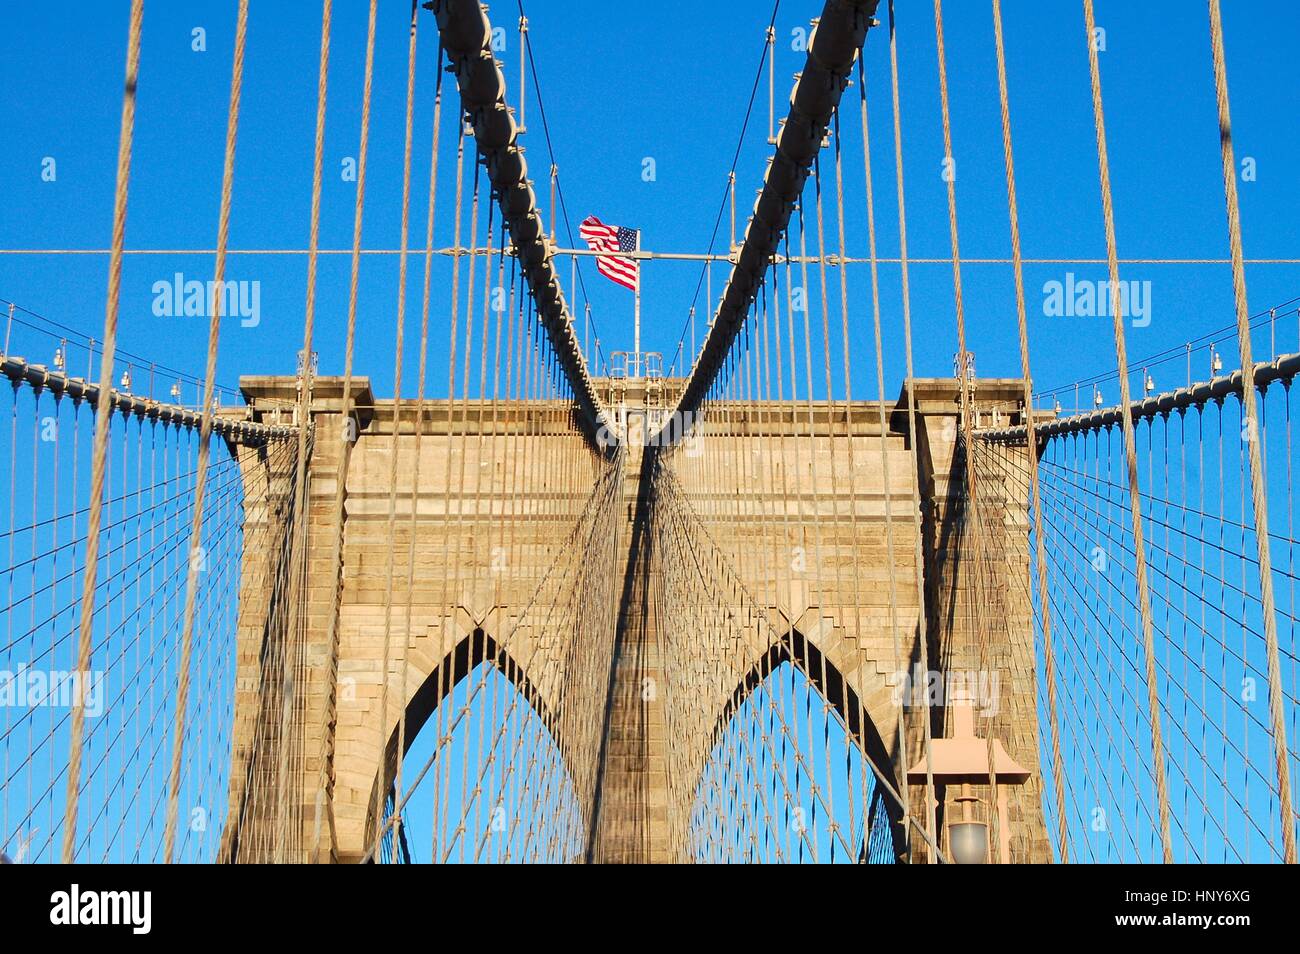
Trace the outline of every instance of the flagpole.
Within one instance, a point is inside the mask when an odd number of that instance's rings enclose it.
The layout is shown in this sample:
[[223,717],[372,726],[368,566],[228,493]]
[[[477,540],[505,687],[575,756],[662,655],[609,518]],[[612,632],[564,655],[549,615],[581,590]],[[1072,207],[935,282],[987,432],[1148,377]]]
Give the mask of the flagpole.
[[[634,292],[634,351],[637,373],[637,377],[643,376],[640,336],[640,267],[639,262],[636,273],[636,286]],[[639,252],[641,247],[641,229],[636,229],[636,251]]]

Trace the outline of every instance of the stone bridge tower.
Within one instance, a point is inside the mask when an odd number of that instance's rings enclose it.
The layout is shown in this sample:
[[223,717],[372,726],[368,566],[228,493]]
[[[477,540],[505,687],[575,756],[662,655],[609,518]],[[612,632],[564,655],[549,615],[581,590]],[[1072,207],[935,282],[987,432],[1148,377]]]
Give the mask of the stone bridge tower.
[[[390,785],[399,718],[405,712],[407,746],[428,720],[438,699],[476,663],[498,653],[494,641],[517,622],[577,520],[593,477],[591,449],[555,446],[575,439],[567,405],[428,401],[416,452],[410,401],[403,404],[396,495],[390,495],[394,403],[373,398],[365,378],[352,382],[357,425],[344,492],[342,568],[331,567],[335,481],[344,435],[340,378],[319,378],[314,384],[306,525],[306,588],[297,614],[306,683],[293,686],[292,703],[305,711],[301,738],[281,739],[263,687],[270,681],[272,589],[290,545],[245,560],[239,623],[238,678],[229,814],[223,848],[226,859],[267,859],[270,788],[287,791],[297,810],[274,824],[292,826],[306,847],[301,860],[352,862],[362,859],[375,830],[375,792]],[[885,406],[888,485],[882,465],[879,404],[739,404],[706,434],[741,468],[759,447],[775,479],[752,506],[767,519],[736,519],[722,486],[698,515],[717,549],[764,601],[731,689],[714,700],[721,720],[741,689],[774,660],[772,632],[782,633],[823,678],[818,686],[877,765],[924,819],[924,788],[899,777],[923,755],[924,711],[919,695],[901,699],[900,672],[916,675],[925,628],[929,666],[939,674],[996,673],[974,723],[978,734],[995,736],[1028,778],[1007,788],[1009,861],[1050,861],[1041,797],[1036,663],[1027,565],[1026,488],[1005,468],[977,459],[979,521],[967,501],[955,378],[917,380],[918,419],[912,434],[904,398]],[[573,782],[594,792],[585,855],[589,861],[665,861],[674,858],[667,817],[668,760],[663,703],[639,691],[666,666],[660,630],[665,555],[655,550],[654,468],[662,465],[657,451],[632,442],[618,484],[617,520],[588,530],[617,568],[615,593],[595,593],[587,612],[616,614],[608,687],[594,775]],[[564,745],[565,718],[554,710],[559,687],[536,675],[550,647],[535,633],[518,635],[504,669]],[[674,379],[652,382],[604,381],[602,398],[632,432],[673,400]],[[289,475],[264,462],[245,468],[247,511],[283,520]],[[979,380],[972,385],[975,405],[988,422],[1019,422],[1020,380]],[[268,419],[296,400],[294,377],[245,377],[240,384],[255,417]],[[524,565],[493,575],[491,542],[465,530],[491,522],[515,538]],[[797,547],[816,551],[799,574],[744,557],[745,553]],[[924,860],[927,848],[892,817],[899,859]],[[929,712],[932,737],[950,736],[956,722],[941,692]],[[924,601],[917,600],[915,495],[919,501]],[[801,505],[820,508],[816,542],[797,518]],[[383,671],[385,632],[390,646],[405,646],[405,670],[393,655]],[[385,585],[393,551],[402,554],[393,592]],[[275,761],[264,754],[293,745],[297,757]],[[505,456],[490,436],[511,433]],[[330,664],[337,603],[337,668]],[[416,554],[408,593],[405,554]],[[986,800],[979,777],[964,779]],[[471,481],[448,482],[453,469]],[[452,482],[473,492],[452,496]],[[672,741],[707,748],[708,740]],[[485,440],[452,440],[469,432]]]

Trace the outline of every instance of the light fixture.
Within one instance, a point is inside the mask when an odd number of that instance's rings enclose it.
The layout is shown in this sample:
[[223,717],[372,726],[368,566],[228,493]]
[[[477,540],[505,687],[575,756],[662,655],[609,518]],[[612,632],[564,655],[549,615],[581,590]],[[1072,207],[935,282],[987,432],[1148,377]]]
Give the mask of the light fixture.
[[1144,387],[1145,393],[1149,394],[1153,392],[1155,388],[1155,384],[1152,377],[1148,372],[1144,376]]
[[61,370],[65,368],[66,362],[63,348],[61,344],[55,351],[53,362],[55,368]]
[[948,848],[955,863],[962,864],[983,864],[988,863],[989,835],[987,822],[976,817],[983,803],[973,795],[970,784],[962,784],[959,790],[960,794],[953,799],[953,809],[959,809],[959,817],[950,821],[948,825]]
[[129,392],[131,385],[131,378],[129,366],[128,369],[124,371],[120,380],[120,386],[121,390]]
[[[1031,773],[1011,758],[1000,740],[978,737],[974,730],[974,701],[968,691],[955,689],[947,704],[952,720],[951,736],[932,740],[928,759],[924,754],[908,771],[908,782],[925,785],[928,775],[936,785],[936,806],[942,808],[945,825],[945,852],[954,862],[964,864],[988,863],[990,859],[990,820],[997,818],[998,848],[996,858],[1003,862],[1010,861],[1010,815],[1007,798],[1008,786],[1025,784]],[[991,776],[995,784],[986,802],[975,796],[972,785],[989,786]],[[948,792],[955,793],[949,801]]]
[[173,400],[179,401],[181,394],[181,385],[179,379],[171,387],[169,392]]
[[1094,403],[1096,407],[1101,407],[1103,403],[1103,398],[1100,390],[1095,388],[1094,397]]
[[1212,373],[1217,374],[1222,371],[1223,364],[1221,356],[1214,347],[1215,346],[1211,345],[1211,352],[1212,358],[1211,365]]

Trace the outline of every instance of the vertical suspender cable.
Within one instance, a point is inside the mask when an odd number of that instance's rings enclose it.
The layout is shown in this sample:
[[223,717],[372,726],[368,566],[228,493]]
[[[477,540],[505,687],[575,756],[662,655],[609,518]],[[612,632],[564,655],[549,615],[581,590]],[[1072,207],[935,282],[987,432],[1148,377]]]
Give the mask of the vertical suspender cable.
[[[301,379],[297,415],[298,436],[294,486],[293,520],[295,525],[293,546],[297,548],[299,538],[305,543],[306,480],[311,381],[312,377],[311,355],[313,339],[319,240],[320,205],[327,91],[332,0],[324,0],[323,4],[318,79],[318,97],[315,130],[312,189],[309,231],[308,266]],[[319,800],[323,798],[325,780],[325,759],[321,758]],[[305,559],[305,554],[300,551],[293,556],[295,560]]]
[[1083,0],[1090,70],[1092,97],[1106,237],[1112,314],[1117,361],[1123,434],[1127,460],[1127,475],[1131,513],[1137,595],[1143,630],[1150,728],[1152,736],[1152,773],[1157,794],[1160,831],[1164,863],[1173,862],[1168,797],[1161,726],[1157,666],[1140,498],[1135,429],[1130,409],[1130,390],[1119,280],[1119,270],[1098,58],[1095,37],[1095,22],[1092,0]]
[[[918,606],[918,646],[923,670],[928,673],[930,668],[923,563],[921,503],[919,487],[920,475],[917,441],[917,411],[914,375],[908,276],[898,64],[893,0],[889,2],[889,35],[897,198],[899,213],[900,257],[903,313],[905,335],[907,410],[913,471],[912,482],[912,506],[915,536],[914,546],[915,578]],[[928,693],[923,693],[923,742],[926,765],[925,812],[927,841],[934,844],[936,822],[931,740],[931,714]],[[933,852],[927,852],[927,858],[933,864],[937,859]]]
[[[408,44],[408,68],[405,115],[397,309],[396,313],[393,417],[388,482],[387,538],[384,598],[384,641],[380,704],[377,725],[380,782],[376,792],[376,820],[382,817],[383,800],[388,787],[386,728],[393,611],[393,583],[395,574],[398,460],[400,445],[402,394],[409,228],[411,162],[414,110],[417,42],[417,3],[412,0]],[[402,652],[399,663],[401,688],[398,696],[399,722],[404,726],[406,705],[405,690],[406,648],[409,642],[411,590],[408,584],[406,605],[405,626],[400,632]],[[401,835],[401,815],[396,807],[400,801],[400,793],[394,791],[393,849],[389,858],[396,863]],[[378,853],[382,827],[377,823],[373,852]],[[412,517],[412,544],[408,551],[410,559],[414,558],[413,544],[415,529],[413,508]],[[400,750],[395,753],[395,759],[400,759]]]
[[214,277],[214,291],[209,300],[209,335],[198,450],[181,647],[180,651],[174,737],[164,835],[163,861],[172,862],[178,811],[181,765],[189,689],[195,603],[197,594],[202,522],[212,429],[214,384],[218,352],[223,283],[229,232],[235,152],[247,26],[247,0],[241,0],[238,10],[230,92]]
[[1292,809],[1289,762],[1284,711],[1285,697],[1282,685],[1268,525],[1268,510],[1262,446],[1263,432],[1259,426],[1244,266],[1244,256],[1236,181],[1236,168],[1232,143],[1225,55],[1219,1],[1208,0],[1222,159],[1240,353],[1242,389],[1241,398],[1249,429],[1248,450],[1250,466],[1255,533],[1259,566],[1261,607],[1266,643],[1271,725],[1275,754],[1285,863],[1293,864],[1297,861],[1295,821]]
[[1047,560],[1043,533],[1042,506],[1039,484],[1038,446],[1034,418],[1020,236],[1006,74],[1000,0],[992,1],[1000,101],[1001,123],[1016,297],[1019,343],[1022,372],[1032,512],[1036,545],[1036,563],[1044,648],[1045,672],[1060,857],[1062,863],[1069,862],[1069,829],[1065,811],[1064,769],[1058,730],[1056,664],[1052,635]]
[[[336,675],[339,646],[339,620],[342,592],[343,557],[342,548],[343,524],[343,504],[352,448],[360,430],[352,415],[352,380],[362,227],[365,194],[376,19],[376,0],[371,0],[369,7],[357,174],[342,396],[340,408],[341,438],[333,501],[333,530],[329,571],[334,577],[333,597],[328,622],[330,629],[330,668],[325,689],[330,719],[323,729],[315,805],[315,851],[319,846],[319,830],[325,800],[332,782],[332,733],[336,731]],[[306,429],[308,422],[305,410],[300,417],[300,426]],[[307,514],[300,512],[297,517],[305,522]],[[330,808],[331,832],[333,812]],[[305,359],[311,361],[309,350]]]
[[[958,363],[957,374],[962,442],[965,446],[964,478],[966,499],[974,544],[975,600],[983,598],[979,586],[985,578],[983,573],[988,555],[988,544],[983,532],[977,487],[970,384],[972,370],[966,343],[963,296],[955,188],[956,170],[953,158],[941,0],[934,0],[934,8],[941,115],[946,167],[944,178],[946,185],[955,303],[955,317],[958,342]],[[997,799],[997,782],[995,764],[995,734],[991,730],[985,734],[990,801]],[[979,649],[979,669],[985,670],[991,621],[972,614],[980,622]],[[990,833],[997,847],[996,856],[998,863],[1008,863],[1010,859],[1004,856],[1003,839],[998,829],[1001,822],[997,812],[990,812]]]
[[[124,94],[119,137],[112,239],[100,375],[97,399],[84,574],[79,623],[78,672],[84,674],[90,671],[97,568],[111,408],[113,359],[116,339],[136,96],[143,15],[143,0],[133,0],[129,25]],[[69,761],[62,850],[63,863],[74,862],[76,847],[76,829],[85,715],[84,700],[79,698],[71,713]]]

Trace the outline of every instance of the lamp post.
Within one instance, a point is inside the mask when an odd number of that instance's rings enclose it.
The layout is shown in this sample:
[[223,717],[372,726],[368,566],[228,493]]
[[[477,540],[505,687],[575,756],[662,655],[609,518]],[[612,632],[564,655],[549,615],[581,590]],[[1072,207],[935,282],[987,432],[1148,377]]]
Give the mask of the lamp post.
[[[955,863],[976,864],[989,863],[989,817],[996,810],[999,841],[999,858],[1006,862],[1010,856],[1010,837],[1007,795],[1009,786],[1023,784],[1031,773],[1011,758],[1000,740],[992,740],[993,764],[990,771],[988,740],[975,734],[974,727],[974,701],[966,691],[953,692],[949,703],[952,714],[952,736],[931,741],[930,773],[940,791],[935,803],[943,809],[946,830],[944,844]],[[927,761],[924,755],[908,772],[908,782],[925,784],[927,776]],[[989,783],[991,773],[997,783],[987,803],[975,796],[972,785]],[[957,792],[950,802],[946,799],[950,789]]]

